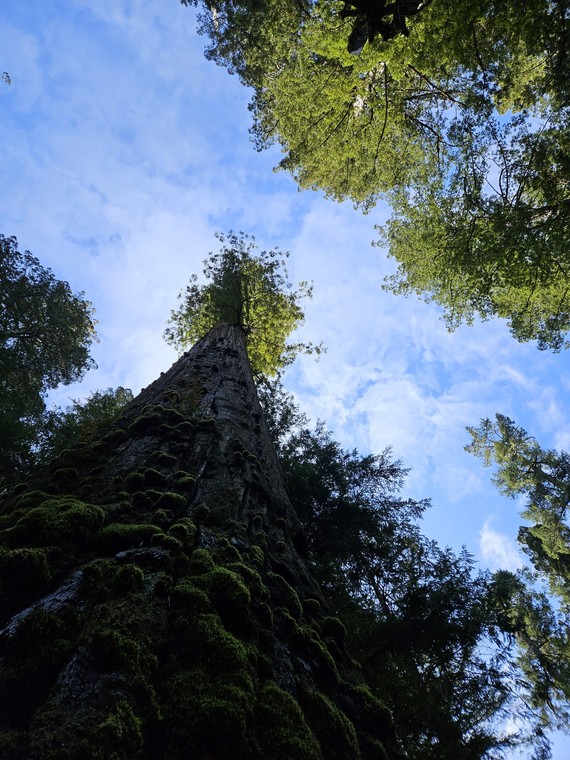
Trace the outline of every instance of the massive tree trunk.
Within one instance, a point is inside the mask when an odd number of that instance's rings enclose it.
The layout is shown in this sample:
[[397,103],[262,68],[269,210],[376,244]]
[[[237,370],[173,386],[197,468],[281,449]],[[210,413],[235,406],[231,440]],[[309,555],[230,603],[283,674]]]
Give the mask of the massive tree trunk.
[[286,495],[279,466],[259,404],[241,332],[237,326],[219,325],[156,381],[138,395],[103,438],[63,453],[50,467],[3,499],[0,511],[0,757],[12,760],[96,758],[210,758],[279,759],[400,757],[390,716],[363,685],[359,668],[346,651],[342,624],[326,614],[326,603],[308,567],[303,531]]

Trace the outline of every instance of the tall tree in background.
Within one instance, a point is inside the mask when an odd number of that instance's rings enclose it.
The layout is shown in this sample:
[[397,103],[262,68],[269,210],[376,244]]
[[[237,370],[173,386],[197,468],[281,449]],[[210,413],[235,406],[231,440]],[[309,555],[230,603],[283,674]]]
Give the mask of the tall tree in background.
[[257,248],[253,239],[244,234],[236,235],[230,232],[227,236],[217,234],[223,248],[217,253],[212,253],[204,263],[204,274],[208,282],[199,286],[197,276],[193,276],[190,284],[179,296],[182,302],[178,310],[172,312],[170,324],[165,333],[166,340],[180,350],[190,347],[218,323],[236,324],[243,331],[252,368],[257,375],[274,376],[285,366],[291,363],[300,351],[319,352],[322,348],[300,343],[292,344],[287,342],[289,335],[303,323],[304,315],[299,303],[302,298],[311,297],[311,287],[306,283],[300,283],[297,290],[291,290],[284,261],[288,255],[276,250],[255,252]]
[[[529,644],[539,642],[544,653],[553,654],[552,635],[563,633],[545,596],[531,591],[528,580],[503,573],[494,576],[476,571],[474,561],[465,550],[458,555],[423,536],[418,522],[429,504],[399,497],[406,472],[387,450],[376,457],[345,451],[321,425],[313,432],[302,423],[291,425],[279,450],[290,498],[305,528],[317,576],[349,633],[349,642],[375,695],[397,715],[398,731],[410,758],[428,760],[459,757],[496,758],[509,748],[531,746],[537,757],[548,754],[547,731],[561,722],[548,703],[552,688],[536,698],[550,677],[545,657],[527,656]],[[513,625],[521,632],[524,619],[525,641],[517,644]],[[516,730],[504,728],[516,716]],[[291,412],[279,419],[295,419]]]
[[568,524],[570,497],[570,456],[565,451],[544,450],[535,439],[508,417],[497,413],[495,420],[483,419],[478,428],[468,428],[473,442],[465,449],[482,458],[486,466],[495,464],[498,468],[493,480],[501,492],[511,498],[526,496],[526,504],[520,516],[531,525],[520,528],[518,539],[533,565],[548,581],[551,592],[559,596],[564,603],[570,605],[570,528]]
[[[521,515],[527,524],[519,529],[518,538],[535,571],[534,579],[547,588],[548,593],[528,590],[528,571],[517,577],[504,573],[501,579],[503,587],[503,618],[519,641],[522,650],[521,665],[530,683],[533,705],[552,721],[567,730],[570,718],[570,553],[570,528],[568,524],[568,511],[570,500],[570,457],[565,451],[544,450],[533,437],[506,416],[497,413],[495,421],[484,419],[477,428],[468,428],[473,441],[466,449],[483,459],[486,465],[498,465],[493,480],[502,493],[512,498],[524,496],[527,500]],[[554,596],[554,605],[548,600]]]
[[23,470],[28,464],[35,441],[36,430],[45,410],[44,398],[47,392],[61,384],[68,384],[79,380],[94,364],[89,355],[89,349],[95,335],[92,304],[84,300],[83,293],[73,294],[68,284],[59,280],[27,251],[19,252],[16,238],[0,236],[0,482],[11,478],[13,470]]
[[[450,328],[476,317],[504,317],[518,340],[538,339],[540,348],[561,349],[570,326],[570,296],[567,289],[570,204],[568,148],[568,1],[534,0],[523,7],[514,0],[477,0],[460,9],[449,2],[344,3],[328,0],[282,4],[266,0],[260,4],[219,2],[204,5],[201,25],[212,41],[207,55],[236,73],[253,89],[254,138],[259,148],[278,142],[285,154],[279,166],[291,172],[301,187],[320,189],[336,200],[350,199],[367,210],[381,197],[391,202],[395,212],[381,239],[401,266],[386,287],[401,294],[413,292],[443,305]],[[353,41],[360,35],[362,46],[356,56]]]

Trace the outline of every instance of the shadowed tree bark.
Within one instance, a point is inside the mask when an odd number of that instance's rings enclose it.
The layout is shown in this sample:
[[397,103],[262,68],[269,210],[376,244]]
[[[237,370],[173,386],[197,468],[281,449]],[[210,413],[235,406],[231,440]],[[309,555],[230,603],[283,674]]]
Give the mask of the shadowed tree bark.
[[12,760],[85,757],[104,758],[358,758],[401,757],[390,715],[363,684],[359,667],[345,649],[343,625],[332,617],[306,562],[306,544],[301,525],[289,502],[254,384],[240,327],[220,324],[129,404],[104,437],[62,453],[50,466],[1,500],[0,515],[0,757]]

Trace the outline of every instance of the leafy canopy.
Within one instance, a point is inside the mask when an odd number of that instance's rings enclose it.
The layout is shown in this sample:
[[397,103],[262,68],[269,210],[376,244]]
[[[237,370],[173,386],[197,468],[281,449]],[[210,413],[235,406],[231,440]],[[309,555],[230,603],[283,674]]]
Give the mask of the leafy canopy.
[[539,348],[558,350],[569,345],[566,335],[570,329],[570,259],[567,251],[570,234],[570,138],[567,128],[568,112],[550,112],[542,117],[540,129],[536,130],[520,117],[504,122],[483,113],[469,134],[464,128],[465,119],[458,119],[453,131],[456,144],[447,148],[447,163],[428,183],[419,183],[409,192],[391,193],[394,215],[382,231],[380,241],[399,263],[397,274],[386,281],[386,289],[403,294],[415,293],[442,306],[448,326],[452,329],[464,321],[471,323],[476,315],[485,320],[494,317],[505,318],[514,337],[521,341],[537,339]]
[[306,344],[287,342],[289,335],[304,322],[304,314],[298,302],[303,298],[311,296],[311,287],[305,282],[300,283],[297,290],[293,290],[287,279],[285,260],[289,255],[278,250],[258,251],[254,239],[243,234],[237,235],[231,232],[227,235],[217,234],[223,248],[217,253],[212,253],[204,262],[204,274],[209,282],[200,285],[195,274],[185,290],[180,293],[181,304],[178,310],[171,313],[170,325],[165,332],[165,339],[180,351],[192,345],[218,323],[236,324],[242,327],[253,372],[260,375],[275,376],[281,368],[291,363],[300,351],[320,352],[321,348]]
[[85,400],[71,399],[71,404],[64,408],[56,407],[47,411],[44,416],[45,421],[37,442],[36,463],[41,464],[54,458],[64,450],[72,448],[82,440],[93,441],[102,435],[124,407],[134,399],[130,389],[120,386],[91,392]]
[[349,199],[367,211],[382,197],[391,203],[395,213],[380,239],[400,265],[397,275],[386,283],[389,290],[405,294],[413,292],[443,305],[450,329],[477,316],[506,318],[517,340],[538,339],[540,348],[562,349],[570,324],[570,307],[568,247],[570,208],[569,116],[568,3],[532,0],[522,7],[517,0],[476,0],[460,7],[446,0],[422,3],[398,0],[394,3],[329,0],[279,3],[275,0],[202,3],[201,29],[212,41],[206,54],[253,86],[253,134],[258,149],[278,142],[285,154],[278,167],[290,172],[302,188],[320,189],[335,200]]
[[68,283],[59,280],[28,251],[19,252],[16,238],[0,235],[0,479],[8,475],[17,461],[25,461],[33,445],[35,426],[45,410],[44,398],[47,392],[62,383],[68,384],[79,380],[94,364],[89,355],[89,348],[95,337],[95,323],[91,304],[84,300],[83,293],[73,294]]

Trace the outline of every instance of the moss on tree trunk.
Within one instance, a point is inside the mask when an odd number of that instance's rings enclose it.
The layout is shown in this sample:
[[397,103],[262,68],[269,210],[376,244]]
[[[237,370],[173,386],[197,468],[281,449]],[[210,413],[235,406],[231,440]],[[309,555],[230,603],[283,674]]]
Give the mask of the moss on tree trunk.
[[218,325],[167,372],[138,395],[100,440],[65,452],[41,473],[2,499],[0,512],[0,757],[12,760],[96,758],[275,758],[284,759],[401,757],[390,715],[364,687],[359,668],[346,651],[342,625],[328,618],[326,603],[308,566],[303,531],[286,495],[280,469],[257,397],[242,335],[236,326]]

